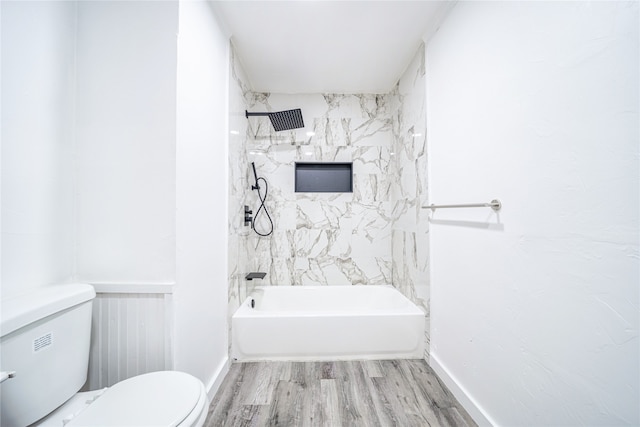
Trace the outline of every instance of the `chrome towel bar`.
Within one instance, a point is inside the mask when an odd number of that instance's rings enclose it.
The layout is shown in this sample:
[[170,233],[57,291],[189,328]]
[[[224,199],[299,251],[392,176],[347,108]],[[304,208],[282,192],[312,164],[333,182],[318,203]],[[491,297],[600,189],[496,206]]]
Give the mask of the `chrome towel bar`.
[[446,205],[436,205],[432,204],[428,206],[422,206],[423,209],[432,209],[432,210],[444,208],[464,208],[487,207],[491,207],[494,211],[498,211],[501,209],[502,205],[500,201],[494,198],[491,202],[487,203],[464,204]]

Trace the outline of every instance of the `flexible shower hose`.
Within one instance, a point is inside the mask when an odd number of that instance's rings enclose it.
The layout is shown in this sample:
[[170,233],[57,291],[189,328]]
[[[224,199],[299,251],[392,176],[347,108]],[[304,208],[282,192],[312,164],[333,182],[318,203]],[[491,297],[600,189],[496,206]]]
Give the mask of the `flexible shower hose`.
[[[268,191],[268,184],[265,178],[259,177],[256,181],[257,190],[260,201],[260,206],[256,212],[253,218],[252,227],[255,232],[260,236],[265,237],[271,235],[274,227],[273,222],[266,208],[265,203]],[[264,211],[269,221],[270,225],[270,230],[264,234],[260,232],[256,229],[256,221],[261,211]],[[262,180],[264,183],[264,187],[265,191],[263,197],[260,191],[261,187],[257,185],[259,180]]]

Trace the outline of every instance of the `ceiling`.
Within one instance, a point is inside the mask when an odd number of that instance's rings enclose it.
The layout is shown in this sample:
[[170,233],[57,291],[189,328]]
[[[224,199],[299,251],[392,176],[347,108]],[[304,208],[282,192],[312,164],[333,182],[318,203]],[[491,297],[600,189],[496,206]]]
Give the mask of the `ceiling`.
[[214,1],[216,13],[230,34],[238,58],[254,91],[278,93],[385,93],[391,90],[416,53],[424,38],[434,31],[449,2],[435,1],[343,1],[311,0],[263,1]]

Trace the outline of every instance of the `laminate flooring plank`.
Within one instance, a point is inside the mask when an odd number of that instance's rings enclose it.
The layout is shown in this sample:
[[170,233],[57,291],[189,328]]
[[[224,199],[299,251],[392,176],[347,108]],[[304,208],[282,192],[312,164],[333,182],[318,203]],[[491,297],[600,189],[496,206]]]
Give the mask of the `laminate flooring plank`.
[[[316,362],[304,363],[304,383],[299,384],[304,387],[304,391],[302,399],[302,427],[323,427],[322,399],[320,363]],[[294,381],[297,380],[294,376]]]
[[336,384],[338,388],[338,394],[341,418],[343,425],[353,426],[374,427],[380,425],[378,420],[375,416],[375,409],[367,386],[364,380],[364,374],[358,361],[347,361],[336,365],[337,373]]
[[354,403],[361,415],[365,426],[382,426],[376,411],[376,406],[374,402],[372,394],[370,393],[369,378],[366,374],[360,361],[355,361],[347,365],[349,368],[349,373],[348,382],[350,386],[351,395]]
[[360,362],[366,375],[371,378],[376,377],[383,377],[384,375],[381,369],[380,361],[376,360],[365,360]]
[[303,386],[296,382],[288,381],[278,381],[270,408],[268,426],[279,427],[301,426],[303,423],[303,409],[304,395],[305,391]]
[[432,410],[433,414],[439,423],[443,423],[439,409],[451,407],[451,396],[446,393],[439,385],[434,376],[424,370],[422,366],[414,366],[403,359],[397,363],[406,380],[406,385],[415,393],[417,402],[429,406]]
[[310,376],[310,378],[314,380],[314,381],[318,381],[323,378],[322,377],[322,362],[313,362],[308,364],[309,366],[308,370],[307,371]]
[[[261,406],[253,403],[259,401],[260,393],[264,387],[263,380],[265,373],[262,363],[238,363],[231,366],[235,369],[236,365],[240,370],[240,374],[236,376],[233,395],[225,391],[233,385],[227,383],[228,377],[222,383],[217,395],[222,394],[222,398],[217,405],[211,404],[214,411],[210,413],[207,419],[207,427],[211,427],[247,425],[252,425],[242,418],[247,414],[247,406]],[[261,402],[259,403],[266,404],[271,402]],[[214,397],[215,402],[218,396]],[[259,375],[261,371],[263,375]]]
[[[329,427],[343,427],[338,396],[338,388],[335,379],[320,379],[322,402],[322,417],[323,425]],[[349,425],[345,425],[344,427],[350,427]]]
[[218,427],[220,424],[220,420],[225,420],[229,418],[233,418],[233,413],[239,410],[238,405],[240,392],[244,374],[246,368],[245,364],[233,364],[215,396],[210,405],[207,417],[207,421],[204,427]]
[[237,384],[242,381],[242,377],[244,370],[243,364],[232,364],[220,387],[221,393],[217,393],[211,403],[216,403],[221,400],[225,399],[229,391],[236,388]]
[[273,365],[272,368],[272,374],[276,379],[281,380],[290,380],[291,376],[292,362],[284,361],[274,361],[269,363]]
[[416,393],[415,388],[410,384],[410,380],[405,376],[401,365],[403,360],[392,360],[390,361],[383,361],[382,365],[391,386],[396,392],[399,401],[408,418],[410,424],[417,426],[439,426],[441,423],[437,413],[432,406],[430,402],[422,397],[420,393]]
[[308,395],[310,401],[308,409],[308,415],[306,412],[304,418],[308,420],[308,424],[304,424],[305,427],[322,427],[326,425],[325,423],[323,407],[323,397],[321,385],[321,379],[314,379],[311,384]]
[[368,410],[366,418],[372,418],[371,425],[383,427],[400,425],[388,397],[381,390],[383,387],[376,385],[376,381],[384,381],[385,377],[368,377],[363,371],[362,380],[366,389],[361,393],[367,397],[370,407],[366,409]]
[[[300,408],[296,426],[322,426],[321,398],[320,379],[321,375],[320,370],[320,363],[316,362],[289,362],[287,381],[299,386],[300,398]],[[277,392],[276,396],[281,395]],[[278,385],[282,388],[284,386]]]
[[[459,412],[457,408],[453,407],[449,408],[440,409],[444,420],[446,420],[446,424],[455,427],[470,427],[470,426],[464,416]],[[471,424],[471,425],[475,426],[475,423]]]
[[267,405],[271,403],[273,398],[273,394],[276,386],[279,380],[277,375],[274,375],[274,368],[277,367],[270,362],[259,362],[250,364],[254,365],[248,368],[253,373],[251,381],[246,382],[249,386],[243,390],[245,398],[242,404],[249,405]]
[[465,421],[462,425],[475,425],[474,421],[440,379],[426,362],[422,360],[406,360],[401,363],[406,368],[405,373],[411,379],[411,383],[426,399],[431,401],[433,406],[443,411],[434,411],[438,414],[442,414],[446,415],[442,422],[446,424],[453,421],[453,425],[459,425],[459,421],[456,417],[447,416],[451,410]]
[[362,416],[353,398],[350,387],[349,381],[350,365],[353,362],[347,361],[335,364],[336,372],[335,382],[338,394],[338,406],[341,420],[343,425],[351,427],[360,426],[362,425]]
[[[366,378],[366,382],[369,394],[371,398],[373,406],[372,411],[372,416],[375,416],[377,425],[384,427],[401,425],[399,419],[398,421],[399,416],[395,413],[393,401],[393,396],[386,396],[385,391],[386,385],[382,383],[386,382],[385,377],[375,377],[371,378]],[[400,418],[404,418],[401,414]],[[396,401],[396,407],[398,404]]]
[[289,378],[290,381],[294,381],[304,385],[305,384],[313,380],[318,380],[321,378],[321,374],[319,370],[320,364],[317,362],[291,362],[291,374]]
[[409,383],[415,387],[417,392],[421,393],[425,398],[431,401],[433,405],[439,408],[447,408],[455,405],[455,399],[452,395],[439,381],[434,372],[430,369],[426,363],[412,363],[415,361],[402,361],[401,364],[405,376],[413,380]]
[[219,426],[224,427],[262,427],[268,424],[269,414],[270,405],[243,405],[240,411],[236,412],[234,417],[223,421],[225,422],[217,425]]
[[395,426],[399,427],[412,426],[403,406],[400,402],[399,397],[394,387],[390,383],[389,378],[381,377],[375,377],[370,379],[373,388],[378,398],[378,405],[377,412],[382,425],[384,421],[390,426]]
[[260,364],[256,362],[249,362],[245,363],[240,363],[243,369],[242,377],[240,381],[240,387],[237,405],[249,405],[253,404],[252,399],[255,393],[256,383],[256,378],[258,375],[260,368]]
[[320,364],[321,378],[322,379],[335,379],[336,377],[335,366],[335,362],[317,362]]

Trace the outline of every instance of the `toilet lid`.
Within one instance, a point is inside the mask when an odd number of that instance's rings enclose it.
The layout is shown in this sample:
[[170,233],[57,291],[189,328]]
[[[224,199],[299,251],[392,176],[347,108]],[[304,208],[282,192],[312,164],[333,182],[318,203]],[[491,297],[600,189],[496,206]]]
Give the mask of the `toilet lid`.
[[86,409],[71,420],[66,426],[140,426],[177,426],[190,414],[199,401],[202,388],[200,381],[189,374],[173,371],[161,371],[137,376],[120,382],[111,387]]

